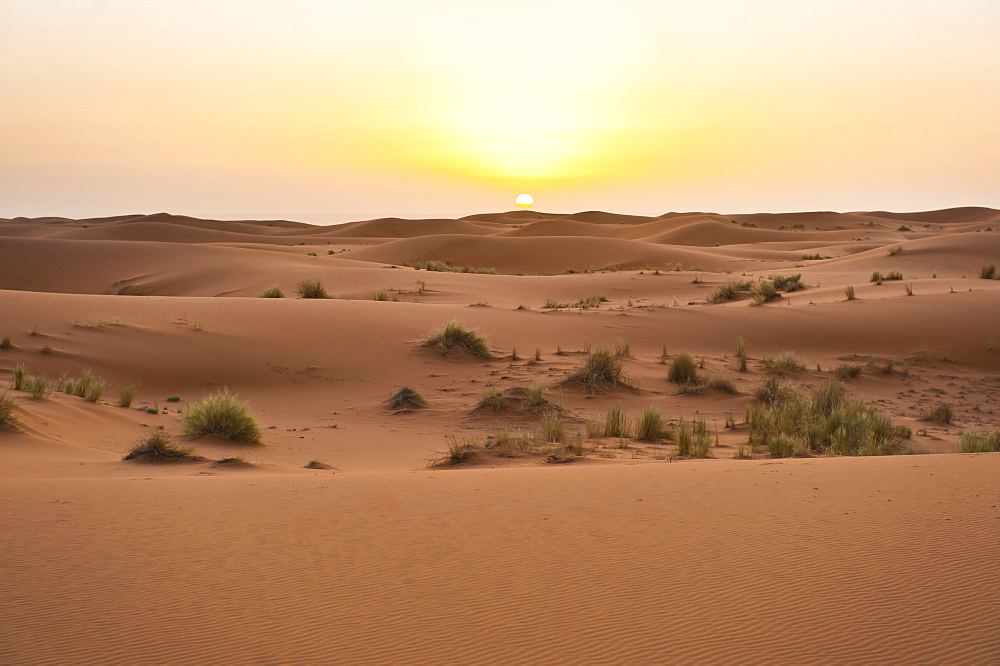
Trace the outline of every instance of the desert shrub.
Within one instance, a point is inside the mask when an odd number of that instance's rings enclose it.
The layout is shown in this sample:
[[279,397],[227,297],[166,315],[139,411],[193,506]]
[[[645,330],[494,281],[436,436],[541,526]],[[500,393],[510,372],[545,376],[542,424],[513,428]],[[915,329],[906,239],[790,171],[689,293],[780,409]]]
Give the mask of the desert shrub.
[[381,290],[374,292],[372,300],[376,301],[387,302],[391,301],[394,302],[398,302],[398,297],[388,291],[384,290]]
[[853,300],[856,298],[856,294],[855,289],[853,285],[848,285],[845,289],[845,294],[846,300]]
[[200,459],[193,453],[193,447],[186,447],[173,444],[168,433],[161,429],[155,429],[139,440],[123,458],[125,460],[136,460],[149,463],[158,463],[175,462],[185,460],[196,460]]
[[760,403],[747,405],[746,420],[749,425],[751,447],[758,445],[765,447],[775,455],[805,455],[812,451],[828,450],[837,455],[890,455],[907,432],[893,424],[890,418],[860,399],[847,396],[835,379],[815,389],[809,394],[802,390],[792,391],[770,404]]
[[5,393],[0,393],[0,431],[13,431],[19,429],[20,423],[16,413],[16,402]]
[[785,390],[781,385],[777,378],[771,377],[763,380],[753,388],[752,393],[757,401],[764,404],[772,405],[784,398]]
[[50,381],[44,375],[25,375],[23,385],[24,390],[30,394],[33,399],[42,400],[48,399],[52,392],[53,387]]
[[671,362],[668,371],[668,381],[679,384],[699,384],[696,362],[690,353],[685,351],[677,354]]
[[834,373],[838,379],[845,380],[854,378],[860,375],[863,369],[861,365],[855,364],[840,364],[834,371]]
[[509,405],[509,401],[500,390],[486,390],[480,397],[477,403],[477,409],[491,409],[498,412],[505,410]]
[[720,285],[716,286],[710,294],[706,298],[706,302],[713,304],[736,299],[740,292],[746,292],[751,289],[752,281],[748,279],[746,280],[730,280]]
[[609,348],[597,348],[588,354],[587,358],[582,367],[569,377],[567,381],[577,382],[591,390],[610,389],[621,386],[630,386],[627,375],[624,370],[622,357]]
[[427,403],[424,397],[414,389],[404,386],[391,396],[385,402],[390,409],[417,409],[425,407]]
[[263,290],[258,294],[258,298],[284,298],[284,293],[282,289],[277,285],[273,285],[268,287]]
[[128,283],[124,283],[117,286],[115,293],[118,295],[140,296],[145,295],[145,291],[140,287],[136,285]]
[[543,308],[548,309],[577,308],[587,309],[594,308],[599,308],[601,304],[609,300],[602,294],[594,293],[575,302],[560,302],[554,299],[547,299]]
[[870,282],[878,284],[882,283],[883,277],[879,270],[876,270],[871,273]]
[[447,450],[438,457],[430,462],[430,467],[444,467],[456,465],[467,461],[471,459],[475,456],[476,452],[482,449],[481,443],[474,437],[468,436],[460,438],[452,435],[446,437],[447,445]]
[[539,437],[542,442],[553,443],[560,443],[564,441],[565,437],[565,425],[561,416],[555,413],[548,413],[542,419],[539,426]]
[[189,437],[212,436],[247,444],[261,444],[262,432],[253,416],[247,403],[239,401],[237,397],[225,390],[209,396],[200,401],[189,406],[181,418],[181,427],[184,434]]
[[734,394],[738,393],[735,384],[732,379],[723,375],[711,373],[705,377],[704,382],[706,386],[720,390],[729,393]]
[[981,267],[980,276],[981,279],[993,279],[997,277],[997,271],[996,266],[991,264],[992,265],[985,265]]
[[751,302],[752,305],[761,305],[781,297],[774,283],[769,280],[762,280],[754,285],[753,292],[753,296]]
[[298,296],[304,299],[327,299],[329,296],[321,280],[317,279],[299,281],[296,288]]
[[306,469],[325,470],[330,470],[334,468],[332,466],[326,463],[319,460],[312,460],[304,466]]
[[108,383],[102,378],[96,375],[90,370],[84,370],[80,377],[75,378],[65,377],[60,380],[60,390],[66,393],[80,397],[88,401],[96,403],[101,397]]
[[747,351],[747,342],[742,336],[736,339],[735,348],[735,353],[737,361],[737,370],[740,372],[746,372],[747,368],[747,362],[748,358]]
[[544,384],[540,382],[533,382],[526,390],[524,398],[526,408],[533,410],[538,410],[548,406],[548,402],[545,396],[546,390]]
[[463,327],[459,322],[453,320],[443,328],[430,332],[422,341],[422,345],[436,348],[442,354],[446,354],[457,347],[479,358],[488,359],[494,358],[487,339],[477,331]]
[[890,247],[887,252],[887,256],[894,256],[900,254],[903,250],[901,245]]
[[830,256],[826,256],[816,253],[817,254],[805,255],[801,255],[801,260],[820,260],[833,258]]
[[1000,430],[995,430],[991,432],[983,432],[975,430],[968,430],[961,434],[957,449],[957,453],[971,453],[1000,452]]
[[485,267],[457,266],[452,266],[449,261],[431,260],[432,261],[407,263],[402,265],[414,268],[418,270],[425,270],[435,272],[473,273],[480,274],[496,274],[495,268]]
[[657,408],[650,406],[644,409],[640,414],[635,423],[635,438],[641,441],[656,442],[663,438],[665,430],[665,423],[661,411]]
[[126,408],[130,408],[138,388],[138,384],[131,384],[121,387],[119,395],[118,406]]
[[631,354],[631,349],[629,341],[622,337],[617,337],[612,344],[612,350],[615,355],[622,357],[629,357]]
[[12,341],[10,336],[4,336],[0,341],[0,349],[6,350],[12,348]]
[[623,438],[631,436],[631,425],[630,420],[619,405],[615,405],[608,408],[605,419],[603,435],[610,437],[621,437]]
[[801,273],[790,275],[772,275],[768,278],[773,284],[776,290],[782,292],[792,292],[804,289],[808,286],[801,280]]
[[903,275],[901,271],[890,271],[883,275],[882,279],[886,281],[903,280]]
[[712,440],[704,420],[697,420],[693,422],[693,439],[692,444],[691,457],[696,458],[708,458],[712,457],[710,451]]
[[805,370],[805,365],[793,352],[785,352],[777,357],[764,357],[763,362],[764,366],[767,371],[777,375],[784,375],[797,373]]
[[953,410],[950,404],[941,404],[922,413],[921,420],[937,422],[944,424],[951,424],[953,419]]
[[691,427],[685,419],[681,417],[675,430],[675,441],[677,445],[677,457],[691,457],[693,448],[693,439]]
[[18,363],[12,372],[12,380],[11,385],[14,390],[23,390],[24,386],[24,381],[28,374],[26,368],[22,363]]
[[913,294],[913,288],[912,283],[909,283],[905,285],[905,292],[907,296],[912,296]]

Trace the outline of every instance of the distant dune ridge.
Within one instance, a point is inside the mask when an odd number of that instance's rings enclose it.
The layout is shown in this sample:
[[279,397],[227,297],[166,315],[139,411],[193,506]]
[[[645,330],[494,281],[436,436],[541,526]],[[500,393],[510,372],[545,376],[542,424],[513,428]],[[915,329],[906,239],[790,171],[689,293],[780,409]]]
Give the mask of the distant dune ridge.
[[[1000,644],[988,619],[1000,605],[999,452],[958,453],[1000,446],[1000,210],[970,207],[915,213],[825,212],[726,215],[683,211],[650,217],[592,211],[564,214],[519,210],[445,219],[378,218],[325,227],[284,220],[206,220],[165,213],[84,219],[0,219],[0,419],[0,483],[0,600],[0,663],[472,663],[999,662]],[[834,456],[861,441],[820,441],[819,404],[841,399],[877,415],[889,437],[861,455]],[[198,414],[219,434],[235,423],[262,435],[260,444],[184,433],[184,414],[211,395],[234,412]],[[123,459],[138,441],[176,445],[178,462],[151,464]],[[792,410],[810,401],[787,432],[762,420],[762,404]],[[622,383],[568,381],[582,369],[622,372]],[[483,348],[425,342],[446,327]],[[422,398],[408,407],[388,400],[403,389]],[[677,359],[685,359],[688,378],[668,381]],[[808,417],[812,432],[792,431]]]

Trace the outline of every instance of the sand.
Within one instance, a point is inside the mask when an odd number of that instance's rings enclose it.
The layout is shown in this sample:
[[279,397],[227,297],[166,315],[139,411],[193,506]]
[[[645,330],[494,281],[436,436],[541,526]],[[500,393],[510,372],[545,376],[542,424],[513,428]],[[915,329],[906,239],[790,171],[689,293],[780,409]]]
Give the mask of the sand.
[[[955,454],[963,430],[996,428],[1000,375],[1000,280],[979,279],[981,266],[1000,263],[1000,210],[961,208],[917,213],[874,212],[729,215],[678,212],[648,218],[591,211],[569,215],[519,211],[430,220],[376,219],[323,228],[287,221],[221,221],[162,214],[79,220],[57,218],[0,220],[0,336],[11,336],[12,349],[0,349],[0,385],[6,387],[17,363],[54,380],[90,369],[109,382],[97,404],[57,391],[44,401],[10,389],[22,429],[0,434],[0,663],[916,663],[994,663],[1000,656],[993,618],[1000,603],[1000,453]],[[839,364],[858,363],[863,372],[843,385],[913,433],[889,456],[735,457],[748,440],[743,411],[766,372],[763,358],[794,351],[808,368],[785,380],[790,385],[820,385]],[[540,381],[586,452],[569,464],[547,464],[546,452],[500,457],[484,451],[455,467],[429,468],[451,436],[485,438],[500,424],[530,430],[540,421],[534,412],[475,410],[482,391],[515,389]],[[262,447],[204,437],[190,441],[205,462],[152,465],[121,460],[135,440],[161,425],[180,442],[180,414],[199,399],[225,388],[247,401],[264,430]],[[654,405],[669,418],[704,419],[714,437],[710,460],[677,459],[675,446],[589,435],[586,428],[614,404],[633,414]],[[635,387],[593,393],[566,381],[592,348],[622,338],[631,346],[624,365]],[[748,279],[800,273],[808,288],[754,308],[746,295],[718,305],[704,302],[715,286],[745,274]],[[419,344],[426,332],[455,319],[487,335],[496,360],[439,354]],[[687,350],[710,372],[732,379],[737,394],[710,388],[687,394],[666,379],[668,360]],[[426,396],[428,408],[395,414],[382,401],[404,384]],[[322,279],[331,299],[295,299],[298,280]],[[495,273],[428,272],[404,265],[438,260]],[[545,309],[547,299],[572,303],[596,292],[609,299],[598,308]],[[952,424],[921,420],[922,413],[945,402],[955,409]],[[735,338],[747,339],[748,372],[735,371]],[[140,384],[132,409],[115,405],[121,386]],[[902,271],[904,279],[870,283],[874,271]],[[255,298],[274,283],[285,291],[285,299]],[[243,455],[244,466],[212,462]],[[333,469],[304,469],[314,459]]]

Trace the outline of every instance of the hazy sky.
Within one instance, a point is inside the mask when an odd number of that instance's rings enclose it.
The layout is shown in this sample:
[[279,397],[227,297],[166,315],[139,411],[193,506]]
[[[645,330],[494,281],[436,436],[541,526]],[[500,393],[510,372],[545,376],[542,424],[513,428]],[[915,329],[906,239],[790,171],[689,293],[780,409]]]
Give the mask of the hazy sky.
[[539,209],[566,212],[591,209],[650,214],[679,210],[731,212],[806,210],[921,209],[963,205],[1000,205],[1000,0],[600,0],[364,0],[0,0],[0,216],[81,216],[164,211],[212,217],[279,217],[328,222],[382,216],[451,216],[510,209],[519,192],[533,193]]

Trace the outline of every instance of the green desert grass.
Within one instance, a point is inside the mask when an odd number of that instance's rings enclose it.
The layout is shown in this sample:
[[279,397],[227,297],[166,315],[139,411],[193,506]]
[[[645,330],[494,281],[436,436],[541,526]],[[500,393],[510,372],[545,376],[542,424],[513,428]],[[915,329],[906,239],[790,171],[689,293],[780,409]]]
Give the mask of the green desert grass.
[[417,409],[427,407],[427,400],[417,391],[409,387],[404,386],[397,391],[385,401],[388,407],[392,409]]
[[953,410],[951,405],[943,403],[922,413],[920,419],[926,421],[930,421],[945,424],[951,424],[953,420]]
[[750,428],[749,442],[752,448],[756,446],[764,447],[775,457],[786,457],[790,455],[808,455],[814,452],[828,452],[838,455],[891,455],[902,439],[911,435],[908,428],[894,425],[889,417],[860,399],[847,396],[841,384],[833,378],[809,392],[801,389],[787,391],[772,403],[757,402],[747,405],[745,419]]
[[640,414],[635,423],[635,438],[641,441],[652,442],[657,442],[663,439],[666,433],[666,425],[661,411],[657,408],[652,406],[647,406]]
[[773,283],[775,290],[782,292],[792,292],[808,288],[807,286],[801,279],[801,273],[789,275],[773,275],[769,276],[768,280]]
[[706,386],[732,394],[737,394],[738,392],[732,379],[721,374],[709,373],[704,379],[704,383]]
[[685,385],[696,385],[699,381],[697,370],[697,365],[691,354],[686,351],[682,351],[675,356],[670,363],[668,371],[668,380],[673,383]]
[[20,422],[16,414],[16,402],[5,392],[0,393],[0,430],[7,431],[13,431],[18,430],[20,426]]
[[603,431],[603,436],[625,438],[631,436],[632,429],[630,420],[620,405],[614,405],[609,407],[606,413]]
[[753,388],[752,394],[758,402],[767,405],[774,405],[785,397],[786,391],[777,378],[773,377],[769,377],[764,379]]
[[834,373],[838,379],[845,380],[855,378],[861,374],[863,369],[861,365],[855,364],[840,364],[834,371]]
[[485,359],[491,359],[495,358],[490,350],[488,340],[476,330],[466,328],[458,322],[453,320],[444,327],[428,333],[422,341],[423,345],[435,348],[442,354],[446,354],[457,347],[477,357]]
[[773,374],[780,375],[785,375],[798,373],[805,371],[805,365],[793,352],[784,352],[777,357],[765,357],[763,361],[764,369]]
[[307,299],[328,299],[329,295],[320,279],[305,279],[297,283],[296,291],[300,298]]
[[781,297],[779,292],[774,283],[770,280],[762,280],[754,285],[753,294],[751,301],[751,305],[761,305]]
[[967,430],[961,434],[957,448],[957,453],[975,453],[1000,452],[1000,430],[995,430],[991,432],[984,432],[976,430]]
[[566,381],[576,382],[591,390],[613,389],[617,387],[631,387],[630,382],[624,368],[622,357],[612,349],[601,347],[590,352],[582,367],[570,376]]
[[271,285],[263,290],[258,294],[258,298],[284,298],[284,293],[282,289],[277,285]]
[[482,393],[477,403],[477,409],[490,409],[497,412],[505,410],[509,406],[509,402],[505,395],[501,391],[491,389]]
[[140,439],[123,458],[125,461],[133,460],[150,463],[163,463],[183,461],[200,461],[200,457],[195,455],[193,447],[175,445],[171,441],[169,434],[165,430],[157,428]]
[[12,372],[11,386],[15,390],[23,390],[24,386],[24,381],[28,374],[26,368],[22,363],[18,363]]
[[706,302],[712,304],[735,300],[741,292],[747,292],[751,290],[752,285],[752,281],[748,279],[744,280],[734,279],[717,286],[713,290],[706,298]]
[[51,383],[44,375],[26,374],[23,380],[23,389],[30,394],[33,399],[40,400],[48,399],[54,389]]
[[181,418],[181,428],[186,437],[212,436],[246,444],[261,444],[262,432],[251,412],[247,403],[241,401],[235,396],[225,390],[209,396],[189,406]]
[[531,410],[539,410],[547,407],[549,403],[546,398],[546,390],[543,382],[534,382],[526,389],[525,396],[525,407]]
[[121,387],[119,395],[118,406],[126,408],[130,408],[138,389],[138,384],[130,384]]
[[102,396],[107,384],[104,379],[96,375],[90,370],[84,370],[80,377],[72,378],[65,377],[60,380],[58,390],[84,399],[90,402],[98,402]]

